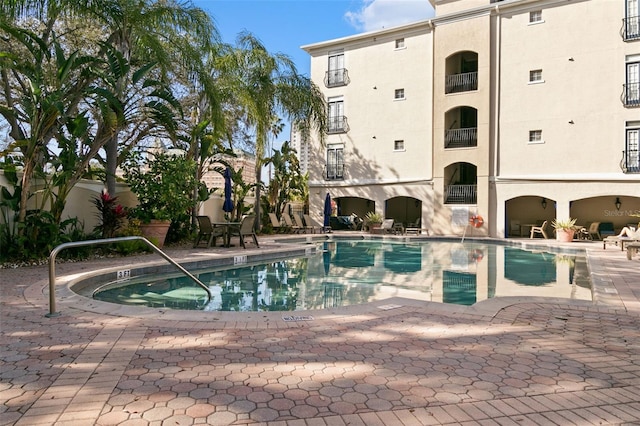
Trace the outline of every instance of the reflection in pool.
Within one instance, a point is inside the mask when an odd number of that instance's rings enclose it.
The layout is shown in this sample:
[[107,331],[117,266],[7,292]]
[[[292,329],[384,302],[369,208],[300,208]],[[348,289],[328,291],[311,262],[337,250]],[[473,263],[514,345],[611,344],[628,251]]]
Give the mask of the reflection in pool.
[[146,276],[102,286],[93,296],[97,299],[120,304],[208,311],[285,311],[321,309],[365,303],[392,297],[405,297],[419,300],[469,305],[485,299],[502,296],[523,296],[558,297],[585,300],[593,299],[584,256],[530,251],[488,243],[364,241],[339,240],[321,243],[317,253],[309,256],[221,270],[201,270],[192,272],[211,289],[213,297],[209,301],[205,292],[186,277],[180,275]]

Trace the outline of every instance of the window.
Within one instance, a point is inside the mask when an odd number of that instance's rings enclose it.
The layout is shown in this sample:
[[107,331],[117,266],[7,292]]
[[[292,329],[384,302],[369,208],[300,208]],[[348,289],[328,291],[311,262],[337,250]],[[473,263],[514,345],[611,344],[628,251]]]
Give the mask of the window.
[[328,133],[340,133],[345,131],[344,104],[342,97],[337,98],[330,98],[328,102]]
[[539,83],[543,82],[542,76],[542,72],[541,68],[536,70],[531,70],[529,73],[529,82],[532,83]]
[[345,82],[345,75],[344,54],[341,50],[336,52],[330,52],[328,59],[328,71],[327,75],[328,79],[328,87],[343,85]]
[[395,140],[394,143],[394,151],[404,151],[405,149],[404,140]]
[[404,38],[400,38],[395,40],[395,48],[397,49],[401,49],[405,48],[405,40]]
[[640,20],[639,22],[640,15],[639,4],[638,0],[626,0],[626,16],[624,20],[624,40],[634,40],[640,38]]
[[632,172],[640,172],[640,122],[626,122],[626,135],[623,170],[625,173]]
[[327,148],[326,177],[329,180],[334,180],[343,179],[344,175],[344,146],[341,144],[334,145],[329,145]]
[[529,133],[529,143],[543,143],[542,136],[542,130],[530,130]]
[[531,11],[529,14],[529,23],[539,23],[543,22],[542,17],[542,12],[541,10],[537,10],[535,11]]
[[625,106],[640,106],[640,62],[637,63],[638,57],[634,56],[633,58],[627,58],[626,71],[626,81],[624,93],[624,102]]
[[405,94],[404,89],[396,89],[395,92],[395,98],[396,100],[405,99]]

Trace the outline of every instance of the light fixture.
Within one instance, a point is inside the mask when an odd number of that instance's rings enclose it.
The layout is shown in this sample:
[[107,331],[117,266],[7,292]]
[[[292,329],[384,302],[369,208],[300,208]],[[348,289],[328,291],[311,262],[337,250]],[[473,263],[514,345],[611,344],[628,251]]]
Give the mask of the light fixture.
[[567,123],[572,124],[574,124],[574,122],[575,121],[571,120]]
[[621,202],[619,197],[616,197],[615,204],[616,209],[619,211],[621,207]]
[[546,209],[547,205],[547,201],[546,198],[542,198],[541,205],[543,209]]
[[567,59],[572,62],[575,60],[573,59],[575,58],[571,57]]
[[375,135],[371,137],[373,138],[371,139],[377,139]]
[[375,90],[378,88],[375,86],[372,88]]

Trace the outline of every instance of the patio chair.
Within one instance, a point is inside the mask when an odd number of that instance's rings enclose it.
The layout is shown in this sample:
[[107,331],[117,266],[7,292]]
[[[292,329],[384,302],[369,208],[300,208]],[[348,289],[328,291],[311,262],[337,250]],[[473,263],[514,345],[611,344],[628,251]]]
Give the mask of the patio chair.
[[268,213],[269,218],[272,226],[275,232],[288,232],[289,228],[280,221],[275,213]]
[[282,214],[282,219],[283,219],[287,227],[294,233],[299,233],[303,231],[303,228],[302,228],[293,222],[293,220],[289,214],[285,213]]
[[548,221],[546,220],[539,226],[535,226],[531,227],[530,238],[534,238],[536,234],[540,234],[542,235],[544,239],[548,239],[548,236],[546,232],[546,228]]
[[519,220],[512,220],[511,219],[510,224],[509,236],[522,236],[522,231],[521,227],[520,222]]
[[224,228],[220,227],[214,227],[211,222],[210,218],[207,216],[198,216],[196,217],[198,224],[198,233],[193,248],[197,248],[202,241],[206,241],[206,247],[210,247],[213,241],[213,246],[216,246],[216,241],[219,236],[224,240]]
[[229,240],[234,236],[238,236],[240,244],[246,250],[245,237],[250,236],[258,249],[260,247],[258,241],[254,228],[256,216],[254,215],[246,215],[241,221],[239,226],[234,227],[230,227],[228,236]]
[[599,229],[600,222],[594,222],[589,225],[588,231],[589,237],[592,240],[600,240],[602,239],[600,234]]

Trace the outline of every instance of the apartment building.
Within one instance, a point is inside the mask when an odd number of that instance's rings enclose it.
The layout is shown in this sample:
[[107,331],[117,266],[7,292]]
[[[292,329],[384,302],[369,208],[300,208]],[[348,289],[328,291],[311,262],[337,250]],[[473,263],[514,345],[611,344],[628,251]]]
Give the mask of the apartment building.
[[[405,224],[418,220],[434,234],[505,237],[528,235],[531,226],[547,221],[549,235],[553,235],[550,224],[553,219],[576,218],[582,226],[592,222],[611,223],[615,229],[640,220],[633,215],[640,212],[640,162],[638,139],[640,128],[640,30],[638,0],[431,0],[436,15],[433,19],[303,46],[311,58],[311,78],[324,92],[328,105],[329,123],[323,145],[315,134],[309,142],[310,211],[318,220],[327,191],[337,202],[340,216],[376,211]],[[480,214],[485,224],[478,228],[469,228],[469,218]]]

